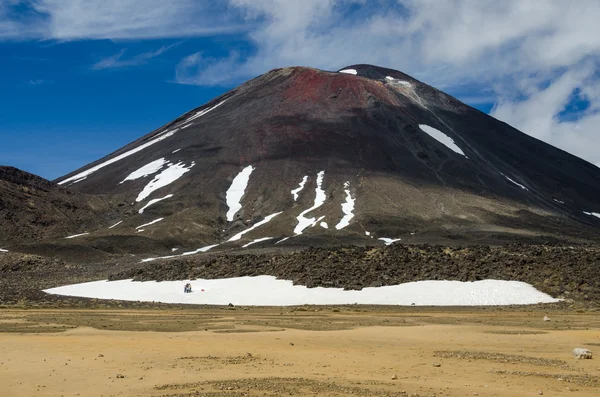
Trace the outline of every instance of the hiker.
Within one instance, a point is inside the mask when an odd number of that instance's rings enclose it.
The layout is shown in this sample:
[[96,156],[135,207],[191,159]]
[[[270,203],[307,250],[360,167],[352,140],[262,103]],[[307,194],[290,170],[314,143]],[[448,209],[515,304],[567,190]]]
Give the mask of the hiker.
[[191,293],[192,291],[191,283],[187,283],[184,288],[184,293]]

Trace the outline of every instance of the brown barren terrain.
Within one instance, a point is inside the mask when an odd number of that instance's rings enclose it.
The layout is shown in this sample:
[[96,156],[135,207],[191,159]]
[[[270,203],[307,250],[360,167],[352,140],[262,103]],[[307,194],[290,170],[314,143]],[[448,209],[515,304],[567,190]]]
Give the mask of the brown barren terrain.
[[[0,393],[3,397],[28,396],[375,396],[559,396],[567,395],[596,396],[600,395],[600,365],[597,359],[576,361],[570,351],[577,346],[600,352],[600,312],[591,309],[567,310],[538,307],[457,309],[354,307],[243,308],[235,307],[98,310],[46,309],[38,310],[4,309],[0,314]],[[541,320],[546,312],[552,319],[547,322]]]

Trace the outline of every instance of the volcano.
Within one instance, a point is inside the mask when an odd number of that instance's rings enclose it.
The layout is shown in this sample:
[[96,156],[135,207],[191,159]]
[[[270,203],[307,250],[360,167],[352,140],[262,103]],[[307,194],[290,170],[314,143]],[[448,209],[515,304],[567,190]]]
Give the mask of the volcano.
[[103,215],[103,224],[86,230],[85,241],[112,236],[137,236],[163,248],[165,255],[182,255],[226,248],[390,244],[396,241],[422,243],[489,243],[549,237],[585,241],[597,239],[600,229],[600,169],[581,159],[531,137],[399,71],[368,65],[353,65],[336,72],[300,67],[275,69],[244,84],[187,113],[117,151],[55,181],[60,186],[80,194],[108,197],[128,204]]

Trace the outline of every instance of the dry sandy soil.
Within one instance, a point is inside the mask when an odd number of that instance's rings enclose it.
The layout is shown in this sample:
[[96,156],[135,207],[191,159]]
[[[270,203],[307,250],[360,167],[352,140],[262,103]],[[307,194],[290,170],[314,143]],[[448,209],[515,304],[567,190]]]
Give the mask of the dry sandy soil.
[[600,312],[591,310],[549,312],[552,321],[543,322],[544,309],[456,309],[339,307],[335,308],[212,308],[163,308],[139,310],[77,310],[57,309],[27,310],[6,308],[0,311],[0,395],[4,397],[23,396],[311,396],[559,396],[567,395],[600,396],[600,364],[597,359],[576,361],[571,357],[573,347],[586,347],[600,353]]

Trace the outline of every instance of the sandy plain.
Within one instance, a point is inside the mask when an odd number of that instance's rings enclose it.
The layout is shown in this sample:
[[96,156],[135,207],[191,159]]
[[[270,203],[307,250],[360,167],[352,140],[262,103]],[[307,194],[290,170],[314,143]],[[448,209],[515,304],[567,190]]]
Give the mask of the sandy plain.
[[527,308],[402,308],[347,306],[342,307],[306,307],[289,308],[256,308],[222,307],[99,310],[95,309],[1,309],[0,314],[0,395],[4,397],[39,396],[368,396],[566,396],[600,396],[600,364],[597,356],[591,360],[575,360],[571,355],[572,348],[583,347],[600,352],[600,312],[593,309],[549,311],[550,322],[543,322],[544,310]]

